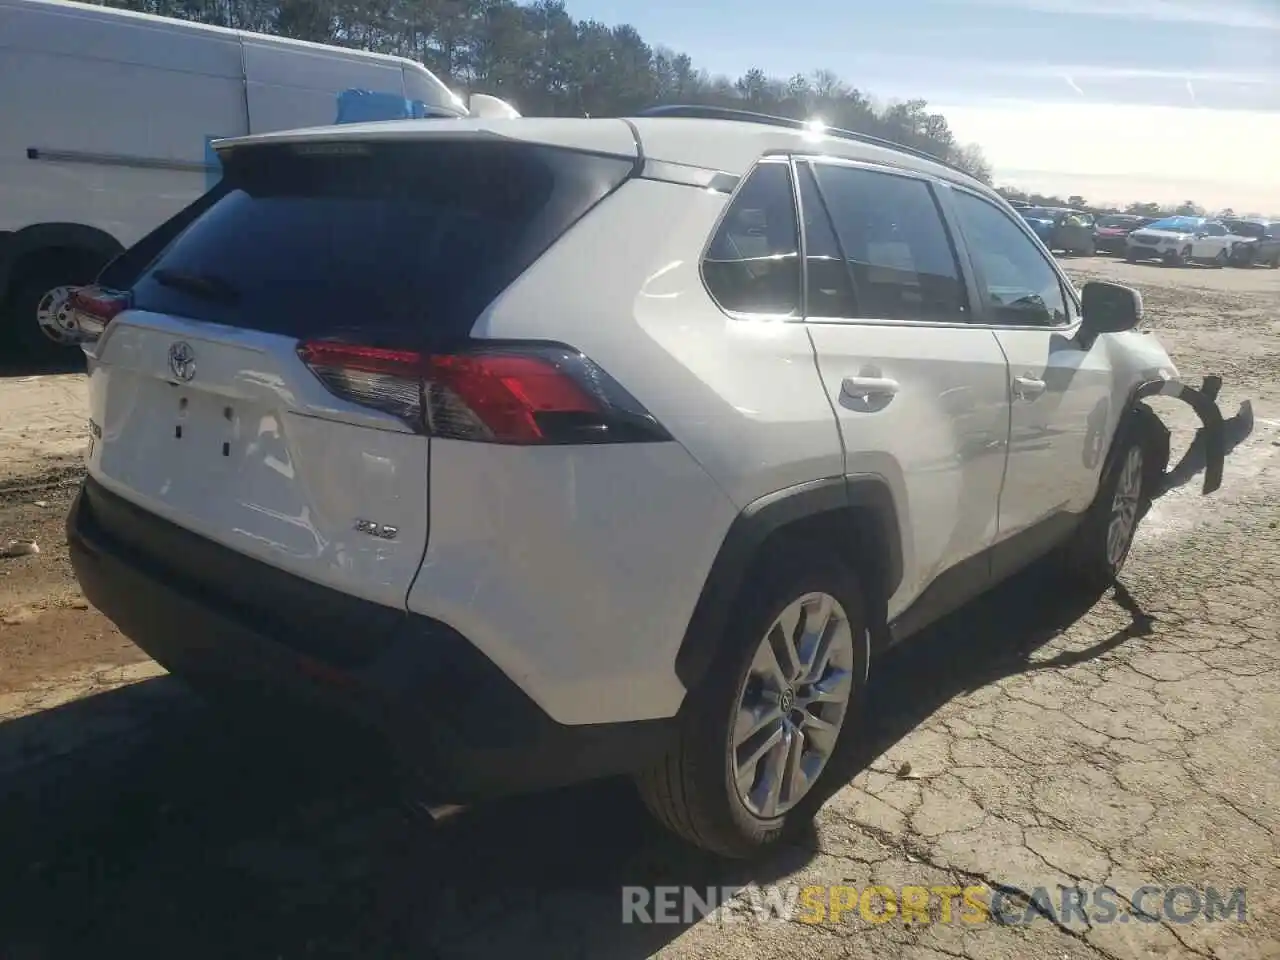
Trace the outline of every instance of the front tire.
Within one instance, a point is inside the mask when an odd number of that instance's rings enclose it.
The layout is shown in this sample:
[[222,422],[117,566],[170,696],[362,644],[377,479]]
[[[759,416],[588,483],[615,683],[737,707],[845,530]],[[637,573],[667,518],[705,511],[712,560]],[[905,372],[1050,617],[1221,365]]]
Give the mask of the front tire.
[[640,793],[652,813],[670,830],[696,846],[728,858],[743,859],[754,856],[812,820],[826,797],[824,787],[847,775],[855,722],[867,671],[869,652],[863,597],[855,574],[833,557],[825,555],[770,564],[748,584],[740,598],[741,614],[731,619],[723,648],[702,683],[690,692],[676,743],[666,757],[636,777]]
[[1102,479],[1098,493],[1063,555],[1065,573],[1083,589],[1099,592],[1114,584],[1128,557],[1139,523],[1149,509],[1158,477],[1163,471],[1163,462],[1168,453],[1159,448],[1154,431],[1163,428],[1153,414],[1138,414],[1131,418],[1116,440],[1116,455]]

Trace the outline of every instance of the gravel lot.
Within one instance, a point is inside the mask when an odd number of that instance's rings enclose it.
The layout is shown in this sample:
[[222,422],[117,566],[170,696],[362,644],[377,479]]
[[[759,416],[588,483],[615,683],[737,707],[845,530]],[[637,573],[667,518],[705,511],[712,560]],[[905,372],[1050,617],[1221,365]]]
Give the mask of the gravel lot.
[[[406,811],[373,754],[315,730],[316,756],[237,735],[208,713],[79,597],[60,536],[83,430],[83,378],[71,374],[0,380],[0,538],[38,538],[40,555],[0,561],[0,825],[0,957],[82,957],[95,948],[143,956],[292,958],[302,956],[632,958],[649,957],[1087,958],[1210,957],[1232,960],[1280,957],[1280,506],[1280,271],[1168,269],[1095,258],[1066,261],[1077,278],[1113,277],[1143,290],[1148,316],[1186,375],[1221,373],[1225,414],[1251,399],[1257,425],[1230,456],[1222,491],[1200,499],[1197,479],[1156,503],[1117,591],[1090,605],[1064,601],[1038,570],[1002,588],[877,665],[868,717],[866,769],[828,804],[812,834],[765,865],[728,868],[682,849],[649,824],[625,784],[607,783],[478,808],[437,826]],[[1248,921],[1102,922],[1071,917],[1010,924],[868,922],[855,911],[837,923],[765,922],[622,925],[622,885],[736,886],[774,884],[989,886],[1021,908],[1038,888],[1110,886],[1121,903],[1142,886],[1246,889]],[[1191,436],[1187,416],[1177,405],[1168,410],[1183,443]]]

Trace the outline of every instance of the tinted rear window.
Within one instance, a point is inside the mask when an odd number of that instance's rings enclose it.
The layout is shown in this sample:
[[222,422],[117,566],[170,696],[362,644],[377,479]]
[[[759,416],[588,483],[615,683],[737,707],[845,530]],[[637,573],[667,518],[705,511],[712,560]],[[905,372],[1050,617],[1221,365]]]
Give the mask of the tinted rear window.
[[240,148],[227,161],[222,196],[162,251],[133,286],[137,308],[299,337],[356,334],[367,339],[444,338],[463,336],[483,309],[576,220],[628,176],[633,162],[511,142],[475,140],[437,140],[407,144],[321,144]]

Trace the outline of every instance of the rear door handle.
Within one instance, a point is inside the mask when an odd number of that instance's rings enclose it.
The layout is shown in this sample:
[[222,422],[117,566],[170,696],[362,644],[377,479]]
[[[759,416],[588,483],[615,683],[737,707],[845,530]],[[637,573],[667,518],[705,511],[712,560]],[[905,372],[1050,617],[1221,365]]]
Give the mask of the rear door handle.
[[901,387],[897,381],[889,378],[861,376],[851,376],[843,378],[842,389],[843,393],[856,399],[869,399],[877,397],[894,397]]
[[1014,379],[1014,394],[1017,399],[1034,400],[1043,394],[1047,388],[1044,380],[1026,376],[1019,376]]

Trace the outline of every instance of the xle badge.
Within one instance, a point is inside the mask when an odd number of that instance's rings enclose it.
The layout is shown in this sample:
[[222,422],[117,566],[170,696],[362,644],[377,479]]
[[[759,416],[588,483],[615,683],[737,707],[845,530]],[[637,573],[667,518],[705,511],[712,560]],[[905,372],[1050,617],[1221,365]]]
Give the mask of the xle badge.
[[379,524],[368,520],[357,519],[354,526],[356,530],[367,535],[386,540],[394,540],[399,532],[397,527]]

